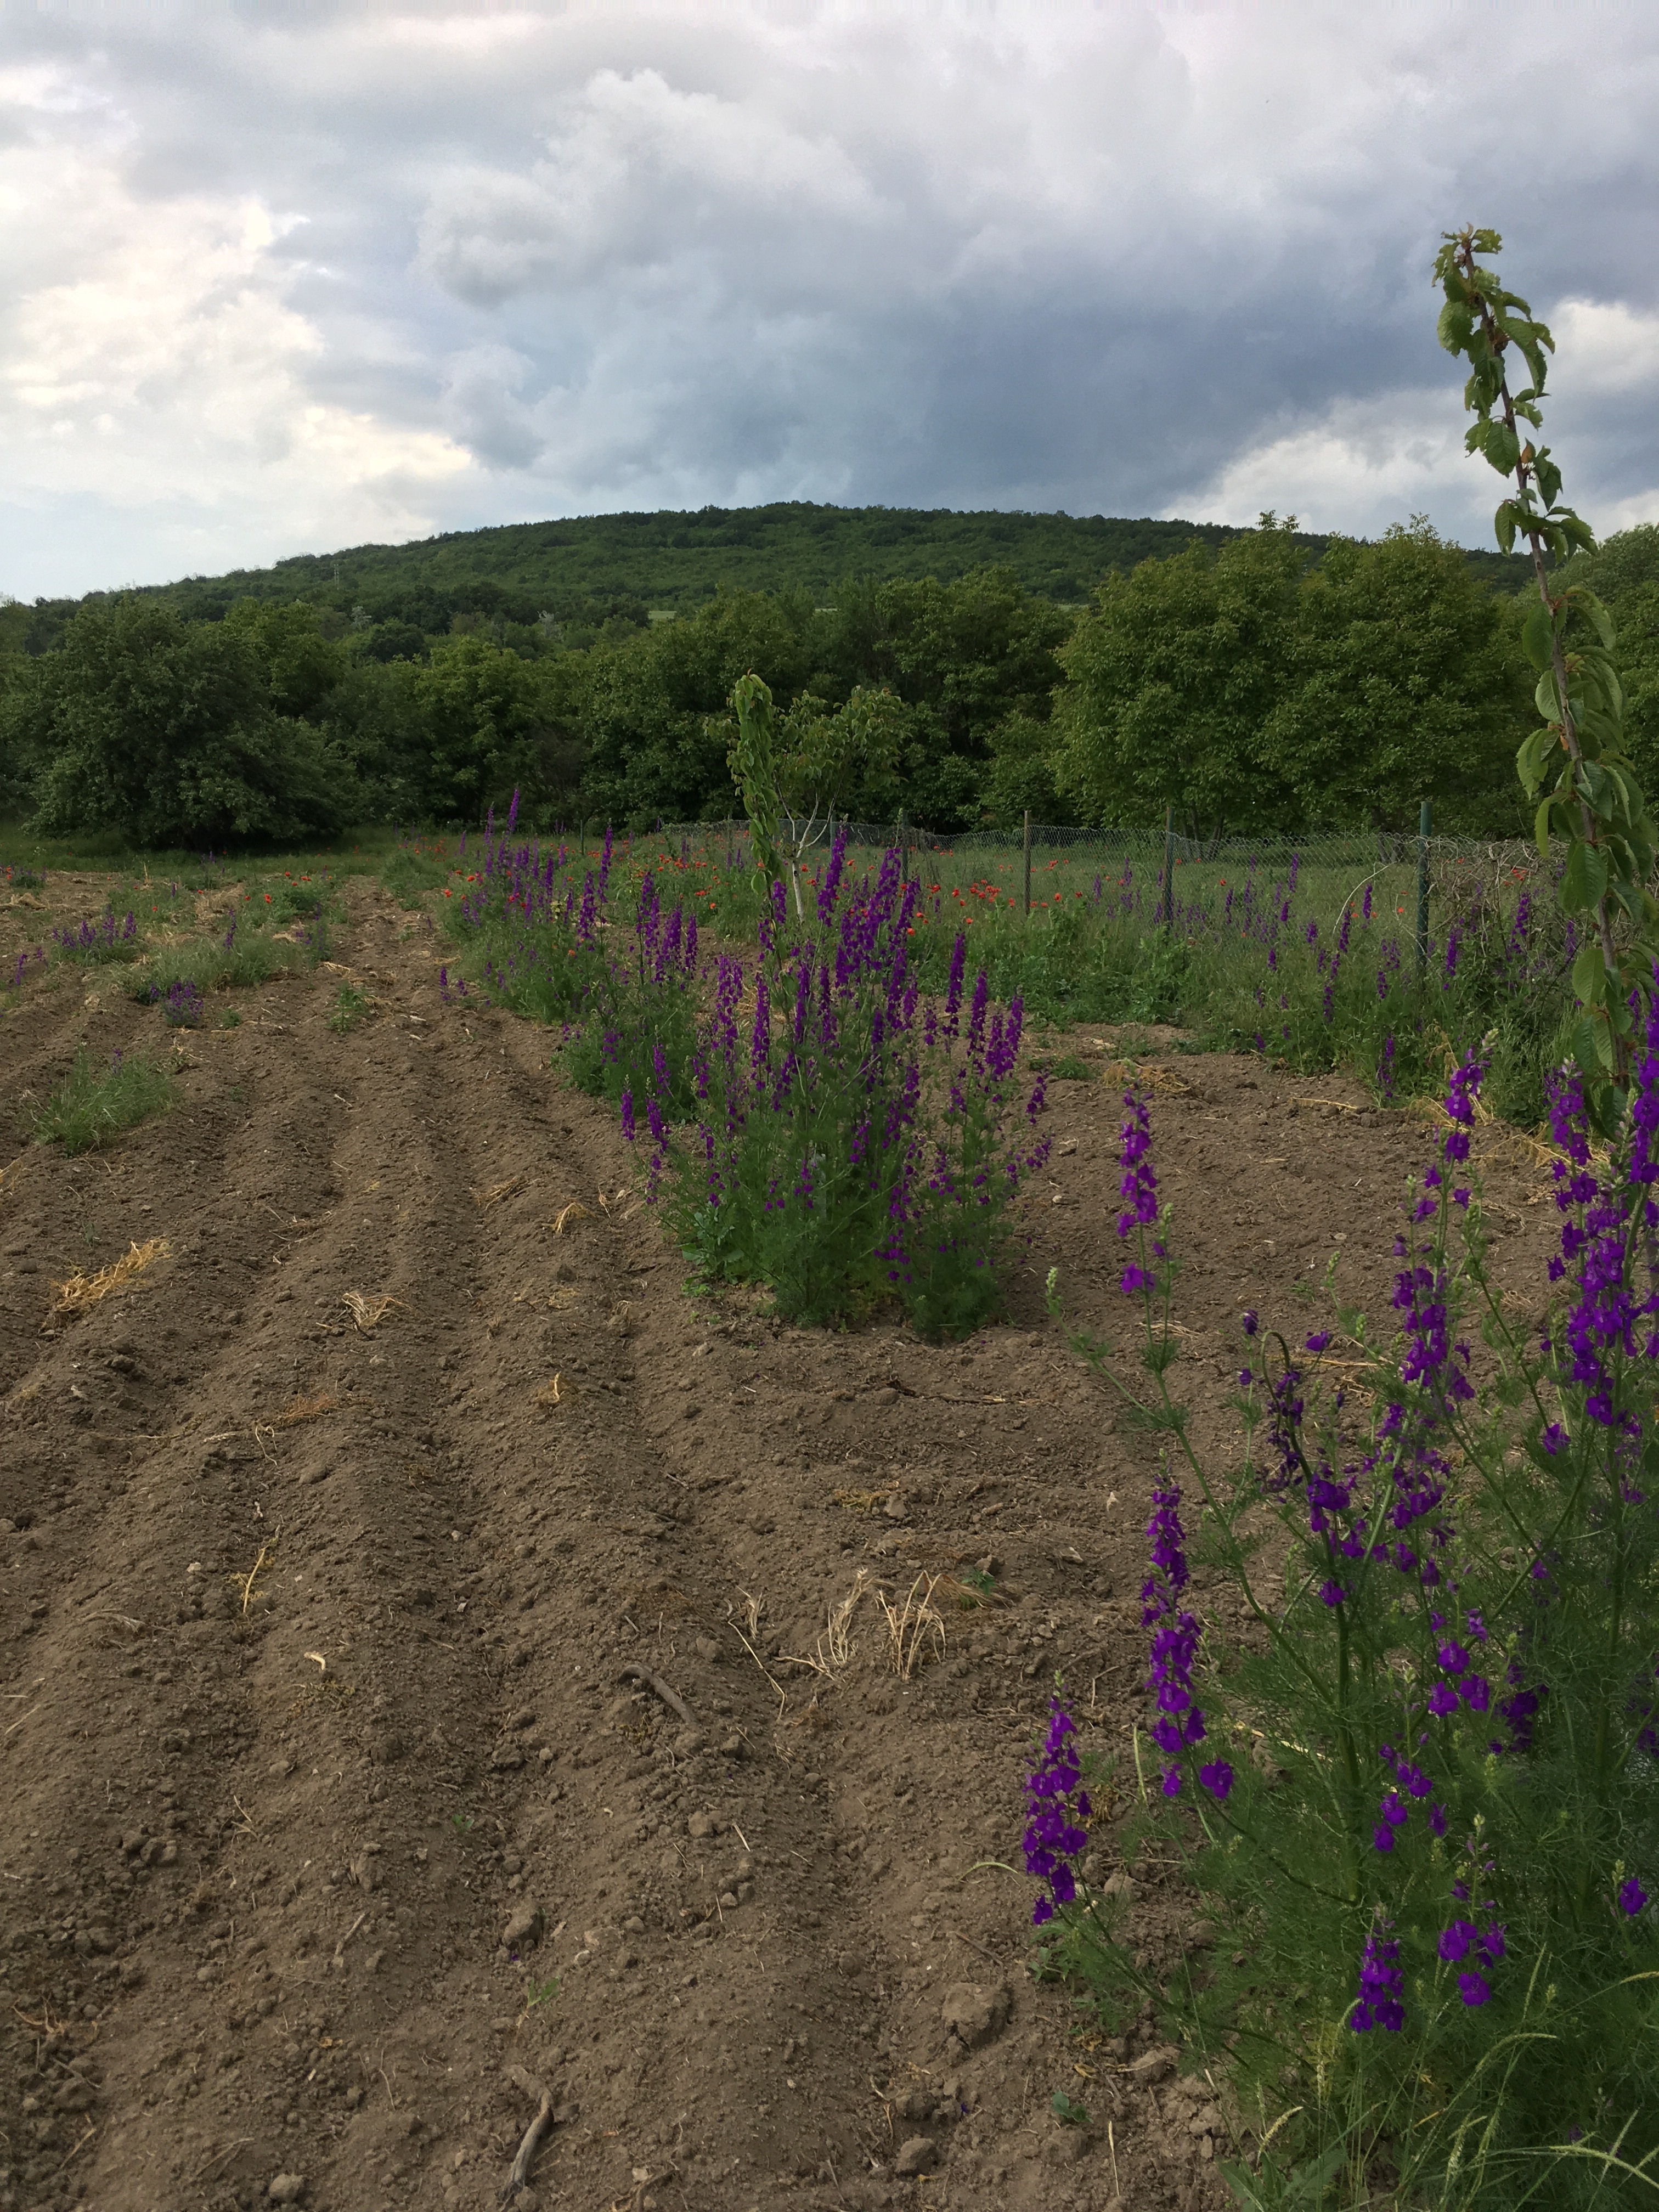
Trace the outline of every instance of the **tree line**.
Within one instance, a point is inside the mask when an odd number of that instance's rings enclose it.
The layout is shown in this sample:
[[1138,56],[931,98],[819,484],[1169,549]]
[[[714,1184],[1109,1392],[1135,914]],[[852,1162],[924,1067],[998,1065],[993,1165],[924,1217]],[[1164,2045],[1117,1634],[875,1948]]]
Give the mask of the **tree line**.
[[[961,831],[981,823],[1147,822],[1170,808],[1198,835],[1412,824],[1425,796],[1447,830],[1521,835],[1512,757],[1529,726],[1532,678],[1519,639],[1524,599],[1497,589],[1419,518],[1371,544],[1332,539],[1322,550],[1272,515],[1218,544],[1203,538],[1109,574],[1082,608],[1062,606],[993,564],[953,577],[852,577],[821,598],[807,589],[730,590],[666,620],[626,599],[538,610],[486,587],[459,609],[434,586],[390,610],[245,595],[207,614],[148,592],[88,600],[49,623],[39,608],[0,607],[0,810],[55,836],[114,830],[150,846],[330,836],[349,823],[467,823],[519,788],[521,816],[542,824],[720,818],[733,811],[732,690],[751,671],[768,684],[795,751],[835,769],[819,793],[851,817]],[[1659,753],[1659,529],[1648,525],[1617,536],[1589,565],[1618,623],[1635,754]]]

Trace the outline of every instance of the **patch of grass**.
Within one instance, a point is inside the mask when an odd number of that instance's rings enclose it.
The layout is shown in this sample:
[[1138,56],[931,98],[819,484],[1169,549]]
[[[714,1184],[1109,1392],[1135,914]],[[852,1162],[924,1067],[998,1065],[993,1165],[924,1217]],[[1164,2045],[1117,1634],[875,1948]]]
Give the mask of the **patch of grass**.
[[1068,1054],[1055,1061],[1048,1072],[1054,1079],[1064,1080],[1091,1081],[1099,1070],[1075,1054]]
[[299,955],[286,945],[274,943],[263,932],[240,929],[230,944],[216,935],[158,949],[149,959],[128,979],[128,995],[145,1004],[166,1000],[175,987],[187,983],[204,994],[215,990],[257,987],[278,973],[299,965]]
[[176,1103],[178,1083],[168,1068],[140,1054],[116,1054],[107,1070],[97,1070],[82,1045],[70,1072],[32,1117],[32,1133],[38,1143],[59,1142],[70,1155],[103,1145]]
[[339,986],[334,1006],[328,1018],[328,1026],[337,1034],[346,1035],[370,1012],[373,1002],[369,994],[356,985],[348,982]]
[[381,886],[405,908],[418,908],[422,893],[442,887],[451,872],[447,865],[407,847],[393,853],[381,867],[379,878]]
[[0,867],[0,884],[13,890],[36,890],[45,887],[45,873],[25,867]]

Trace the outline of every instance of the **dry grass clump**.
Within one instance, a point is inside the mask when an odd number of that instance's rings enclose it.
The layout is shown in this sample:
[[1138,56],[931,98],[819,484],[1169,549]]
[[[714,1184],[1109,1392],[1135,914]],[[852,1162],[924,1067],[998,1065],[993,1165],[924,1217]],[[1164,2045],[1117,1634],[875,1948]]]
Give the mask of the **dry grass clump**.
[[472,1188],[470,1194],[479,1212],[486,1212],[519,1189],[524,1182],[523,1175],[515,1175],[486,1188]]
[[878,1590],[876,1597],[885,1618],[888,1641],[886,1656],[890,1669],[908,1682],[927,1660],[943,1658],[945,1646],[945,1621],[933,1601],[939,1578],[930,1575],[917,1575],[900,1607],[896,1607],[883,1591]]
[[574,1395],[573,1386],[564,1381],[562,1373],[556,1373],[537,1391],[532,1402],[538,1407],[550,1410],[565,1402]]
[[1147,1092],[1171,1096],[1183,1095],[1190,1091],[1191,1086],[1170,1068],[1159,1061],[1135,1062],[1126,1058],[1109,1061],[1103,1071],[1103,1079],[1109,1084],[1133,1085]]
[[563,1235],[571,1221],[592,1218],[589,1209],[577,1200],[572,1200],[559,1212],[550,1224],[555,1235]]
[[165,1237],[156,1237],[141,1245],[134,1242],[125,1255],[89,1277],[78,1270],[64,1280],[51,1285],[56,1297],[51,1312],[54,1317],[76,1316],[88,1310],[106,1297],[126,1289],[157,1260],[167,1255],[171,1247]]
[[853,1488],[840,1488],[832,1492],[832,1502],[844,1510],[868,1515],[884,1504],[895,1493],[891,1491],[877,1491]]
[[297,1396],[266,1425],[273,1429],[287,1429],[324,1416],[338,1408],[340,1401],[337,1395],[325,1391],[308,1396]]
[[785,1655],[787,1663],[805,1667],[833,1682],[847,1669],[857,1654],[852,1632],[854,1618],[871,1579],[868,1569],[860,1568],[848,1593],[828,1609],[826,1628],[818,1637],[811,1653],[801,1655]]
[[404,1302],[389,1295],[369,1298],[354,1289],[344,1294],[342,1300],[352,1315],[357,1328],[363,1333],[372,1331],[392,1310],[407,1310]]

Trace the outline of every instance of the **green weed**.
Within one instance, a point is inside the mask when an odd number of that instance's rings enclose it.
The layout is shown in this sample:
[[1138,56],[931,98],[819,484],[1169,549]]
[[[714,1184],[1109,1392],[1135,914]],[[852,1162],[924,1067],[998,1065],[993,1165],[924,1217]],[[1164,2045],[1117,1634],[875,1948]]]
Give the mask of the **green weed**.
[[354,1029],[370,1010],[372,1003],[369,994],[358,987],[348,982],[339,986],[334,1006],[328,1018],[328,1027],[337,1034],[343,1036]]
[[59,1142],[70,1155],[100,1146],[174,1103],[179,1085],[168,1068],[138,1054],[116,1054],[107,1070],[97,1071],[83,1047],[79,1048],[72,1069],[31,1117],[33,1135],[38,1143]]

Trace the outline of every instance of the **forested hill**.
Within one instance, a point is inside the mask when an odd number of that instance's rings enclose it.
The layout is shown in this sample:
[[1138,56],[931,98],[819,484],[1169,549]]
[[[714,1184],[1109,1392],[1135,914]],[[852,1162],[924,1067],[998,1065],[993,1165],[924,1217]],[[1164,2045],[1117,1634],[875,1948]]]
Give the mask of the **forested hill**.
[[[398,545],[368,545],[285,560],[270,568],[159,585],[187,616],[215,617],[240,597],[283,601],[301,599],[349,614],[356,605],[421,622],[409,601],[425,592],[442,601],[481,603],[469,585],[493,585],[520,622],[546,609],[564,618],[585,608],[633,602],[654,611],[688,609],[712,599],[720,586],[778,592],[802,588],[820,599],[844,578],[953,580],[981,565],[1009,568],[1024,588],[1059,604],[1082,604],[1107,573],[1176,552],[1196,538],[1218,547],[1238,532],[1214,524],[1044,514],[836,507],[786,501],[761,507],[612,514],[504,526]],[[1484,551],[1466,556],[1472,567],[1502,589],[1519,589],[1527,571],[1522,559]],[[1325,550],[1327,538],[1304,533],[1299,539],[1315,555]]]

